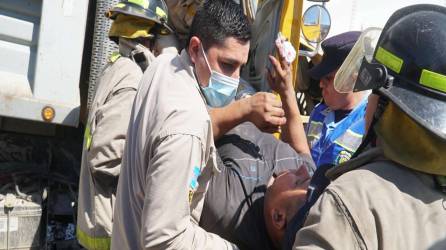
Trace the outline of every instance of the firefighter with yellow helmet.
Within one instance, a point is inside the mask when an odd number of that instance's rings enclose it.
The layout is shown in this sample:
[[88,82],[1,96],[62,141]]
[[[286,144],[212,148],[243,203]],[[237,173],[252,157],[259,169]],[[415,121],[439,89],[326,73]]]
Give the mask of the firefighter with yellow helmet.
[[157,54],[170,52],[177,53],[175,41],[171,29],[168,25],[167,7],[163,0],[128,0],[119,2],[106,14],[113,22],[109,32],[109,38],[119,45],[119,51],[112,54],[99,79],[95,96],[88,116],[84,140],[79,190],[79,197],[77,229],[77,237],[81,245],[88,249],[109,249],[112,230],[112,216],[117,184],[121,166],[121,162],[131,110],[138,86],[144,71]]

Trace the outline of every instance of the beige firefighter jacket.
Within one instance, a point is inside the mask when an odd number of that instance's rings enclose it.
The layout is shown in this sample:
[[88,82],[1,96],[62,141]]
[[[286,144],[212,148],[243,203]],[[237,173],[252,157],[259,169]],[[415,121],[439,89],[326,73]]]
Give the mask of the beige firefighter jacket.
[[310,211],[304,226],[297,234],[293,249],[415,249],[446,249],[446,195],[437,190],[432,176],[414,171],[384,159],[381,149],[374,148],[327,174],[331,178],[343,174],[331,183]]
[[166,54],[157,57],[145,73],[133,107],[126,145],[118,187],[113,226],[112,249],[120,250],[133,249],[216,249],[233,249],[237,247],[214,234],[208,233],[198,226],[206,190],[212,175],[218,171],[216,163],[216,152],[213,140],[212,125],[188,55],[184,50],[179,57]]
[[[111,240],[113,208],[119,174],[131,109],[138,86],[143,74],[142,69],[154,59],[149,50],[142,46],[128,40],[120,39],[119,53],[115,53],[111,56],[108,64],[100,76],[97,88],[86,125],[82,157],[78,204],[77,237],[81,245],[88,249],[109,249]],[[135,63],[132,57],[132,52],[142,53],[146,59],[144,65]]]

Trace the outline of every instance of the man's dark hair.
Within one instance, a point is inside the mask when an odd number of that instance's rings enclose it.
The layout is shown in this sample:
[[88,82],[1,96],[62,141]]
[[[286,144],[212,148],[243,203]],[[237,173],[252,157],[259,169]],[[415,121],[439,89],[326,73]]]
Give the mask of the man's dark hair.
[[212,45],[222,44],[227,37],[232,37],[243,43],[249,41],[251,37],[251,28],[248,20],[240,6],[232,0],[206,0],[201,7],[198,9],[191,26],[189,37],[187,43],[188,48],[190,40],[193,36],[197,36],[203,43],[204,49],[208,49]]

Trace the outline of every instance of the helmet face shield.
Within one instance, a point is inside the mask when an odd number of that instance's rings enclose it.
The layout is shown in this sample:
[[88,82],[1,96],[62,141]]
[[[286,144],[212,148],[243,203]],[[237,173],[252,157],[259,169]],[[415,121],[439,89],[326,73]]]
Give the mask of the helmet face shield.
[[340,93],[346,93],[351,92],[355,90],[355,84],[363,59],[370,63],[372,60],[376,45],[382,29],[378,28],[369,28],[364,30],[356,43],[349,54],[346,58],[341,66],[335,76],[334,82],[334,86],[336,90]]
[[379,38],[372,60],[363,60],[355,83],[353,88],[346,86],[351,86],[340,81],[337,87],[335,82],[335,88],[343,91],[348,90],[359,91],[367,89],[374,89],[379,94],[387,98],[401,108],[401,110],[422,126],[440,138],[446,141],[446,30],[445,26],[446,20],[446,8],[435,5],[421,4],[403,8],[394,13],[387,22]]
[[382,87],[387,87],[393,85],[393,76],[389,75],[387,69],[384,65],[377,63],[370,63],[364,58],[362,62],[357,76],[356,81],[353,86],[353,91],[355,92],[367,90],[378,89]]

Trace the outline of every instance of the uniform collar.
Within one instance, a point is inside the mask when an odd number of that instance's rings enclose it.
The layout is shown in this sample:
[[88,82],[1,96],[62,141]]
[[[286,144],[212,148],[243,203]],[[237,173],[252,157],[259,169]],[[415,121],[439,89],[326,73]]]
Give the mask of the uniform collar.
[[187,49],[183,49],[180,53],[180,58],[183,65],[189,75],[195,79],[195,81],[197,81],[194,74],[194,67],[189,55],[186,50]]
[[197,89],[201,96],[204,102],[206,103],[206,100],[203,94],[197,79],[195,73],[195,68],[191,60],[189,55],[186,50],[187,49],[183,49],[180,54],[180,60],[190,77],[192,77],[194,80],[194,87]]
[[[352,110],[348,111],[340,111],[343,112],[348,112],[349,114],[358,110],[362,108],[366,105],[367,105],[368,99],[369,94],[364,94],[364,96],[363,98]],[[330,114],[335,112],[337,112],[333,110],[324,103],[321,103],[326,107],[320,112],[323,116],[327,117]]]
[[384,156],[384,152],[381,147],[377,146],[377,147],[370,148],[363,153],[359,154],[358,157],[352,159],[340,165],[330,169],[326,173],[326,177],[332,181],[336,179],[345,173],[359,168],[373,162],[384,161],[391,161],[394,165],[399,166],[416,174],[420,180],[422,182],[426,185],[431,188],[435,188],[436,184],[432,175],[426,174],[406,167],[402,165],[388,159]]

